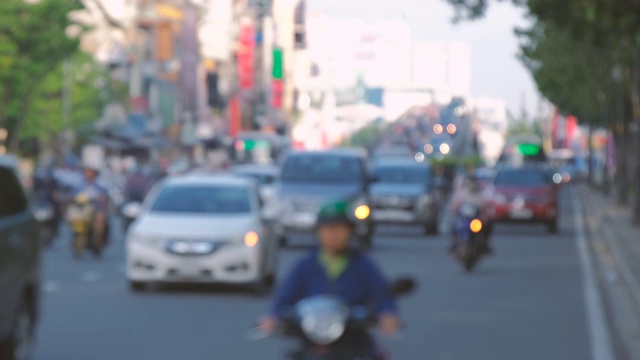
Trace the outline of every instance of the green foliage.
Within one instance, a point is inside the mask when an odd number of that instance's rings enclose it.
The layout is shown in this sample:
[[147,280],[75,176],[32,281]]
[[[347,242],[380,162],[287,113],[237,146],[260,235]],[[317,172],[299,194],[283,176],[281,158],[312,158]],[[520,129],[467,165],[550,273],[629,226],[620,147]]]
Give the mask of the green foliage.
[[[110,82],[109,72],[102,65],[97,63],[90,55],[78,52],[69,58],[68,74],[70,87],[71,115],[69,126],[77,128],[97,120],[101,115],[102,110],[108,102],[122,100],[126,95],[123,84],[114,83]],[[42,80],[33,95],[33,101],[24,118],[24,126],[21,137],[35,137],[46,140],[65,129],[65,122],[63,118],[63,98],[64,76],[63,65],[60,64]]]
[[372,124],[362,128],[358,131],[347,141],[342,145],[346,146],[361,147],[367,148],[373,144],[379,137],[382,131],[382,127],[377,124]]
[[1,0],[0,5],[0,105],[0,126],[8,128],[12,147],[17,146],[21,126],[26,113],[34,100],[35,91],[48,74],[55,70],[63,59],[77,51],[79,43],[79,39],[67,37],[66,31],[75,24],[81,32],[84,28],[70,19],[69,14],[73,11],[83,9],[81,1],[67,0],[42,0],[32,3],[21,0]]

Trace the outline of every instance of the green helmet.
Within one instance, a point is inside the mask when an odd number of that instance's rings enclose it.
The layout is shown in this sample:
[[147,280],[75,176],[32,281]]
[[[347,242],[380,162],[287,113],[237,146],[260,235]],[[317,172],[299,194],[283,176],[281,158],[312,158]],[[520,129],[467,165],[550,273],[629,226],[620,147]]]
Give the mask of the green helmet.
[[350,225],[354,225],[354,221],[350,215],[351,206],[350,202],[343,200],[338,200],[325,203],[318,212],[316,225],[318,226],[326,224],[333,224],[342,223]]

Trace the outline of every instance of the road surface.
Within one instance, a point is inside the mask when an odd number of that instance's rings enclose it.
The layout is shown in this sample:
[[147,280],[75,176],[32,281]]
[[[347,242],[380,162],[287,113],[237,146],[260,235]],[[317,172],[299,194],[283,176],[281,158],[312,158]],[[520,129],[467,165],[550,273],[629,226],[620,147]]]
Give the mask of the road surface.
[[[564,193],[561,205],[561,232],[556,235],[548,235],[542,225],[498,225],[494,239],[496,254],[479,265],[475,274],[467,275],[445,253],[445,236],[423,237],[417,229],[397,227],[381,228],[376,236],[373,254],[390,276],[411,274],[420,282],[417,292],[400,302],[407,328],[401,339],[384,339],[395,359],[466,360],[516,359],[520,360],[561,359],[587,360],[590,356],[589,331],[585,312],[581,270],[576,245],[571,194]],[[116,233],[117,240],[100,261],[88,258],[77,262],[72,259],[67,241],[60,241],[45,254],[43,316],[38,335],[35,360],[140,360],[209,359],[224,360],[279,359],[289,343],[277,338],[254,342],[246,341],[246,331],[268,305],[268,297],[259,297],[241,289],[226,286],[201,289],[167,289],[141,294],[130,293],[124,279],[124,254],[121,235]],[[305,249],[299,247],[281,251],[280,268],[284,272]],[[301,245],[311,239],[299,239]]]

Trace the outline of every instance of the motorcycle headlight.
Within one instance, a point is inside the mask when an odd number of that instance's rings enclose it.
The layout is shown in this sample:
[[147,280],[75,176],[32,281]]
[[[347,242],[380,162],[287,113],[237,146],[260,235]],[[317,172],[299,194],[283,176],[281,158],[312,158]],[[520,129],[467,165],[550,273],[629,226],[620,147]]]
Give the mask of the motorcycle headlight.
[[349,311],[337,302],[330,298],[318,298],[301,302],[298,306],[298,311],[300,318],[300,325],[306,337],[312,342],[318,345],[328,345],[338,340],[344,333],[349,315]]
[[164,245],[164,240],[159,237],[146,234],[135,233],[128,236],[127,240],[130,242],[139,244],[144,246],[158,248],[162,248]]

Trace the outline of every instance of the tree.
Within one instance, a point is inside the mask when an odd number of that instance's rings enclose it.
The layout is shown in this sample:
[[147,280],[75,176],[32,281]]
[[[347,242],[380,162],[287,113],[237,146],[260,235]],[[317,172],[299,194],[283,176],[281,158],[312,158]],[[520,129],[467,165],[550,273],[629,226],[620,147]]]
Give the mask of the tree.
[[[62,60],[77,51],[79,44],[78,37],[86,27],[69,19],[69,13],[83,8],[82,2],[73,0],[41,0],[37,2],[27,2],[23,0],[1,0],[0,5],[0,105],[0,127],[8,128],[9,136],[9,148],[15,150],[19,143],[21,128],[35,98],[36,89],[48,75],[58,67]],[[70,30],[76,30],[75,39],[66,34]]]
[[[70,74],[64,74],[62,63],[60,64],[42,80],[35,90],[31,105],[24,117],[24,125],[21,134],[21,138],[34,137],[42,141],[48,141],[65,129],[67,125],[74,128],[92,123],[100,117],[105,105],[113,101],[123,100],[126,96],[124,89],[124,84],[113,83],[107,69],[102,65],[96,62],[90,55],[79,51],[69,57],[69,67],[75,70]],[[70,86],[71,112],[68,125],[63,118],[63,91],[65,76],[71,76]]]
[[[562,57],[547,59],[548,65],[567,62],[576,74],[582,69],[581,79],[591,83],[590,78],[598,78],[599,74],[592,74],[593,69],[600,69],[606,71],[608,79],[613,66],[627,65],[630,69],[629,88],[626,92],[632,115],[636,123],[640,126],[640,1],[583,0],[510,0],[513,4],[524,7],[528,10],[529,16],[547,31],[552,28],[556,29],[547,34],[548,38],[558,36],[558,43],[564,43],[569,48],[583,50],[577,54],[586,53],[593,55],[605,49],[610,57],[603,63],[597,63],[595,67],[586,68],[581,65],[592,60],[579,56],[574,56],[567,59]],[[484,14],[490,2],[489,0],[446,0],[456,8],[456,20],[481,18]],[[592,99],[592,104],[598,104],[598,101],[593,101],[593,88],[588,88],[580,93],[580,100],[564,99],[563,104],[577,110],[589,112],[591,106],[586,99]],[[640,222],[640,133],[635,140],[625,139],[631,143],[636,142],[636,158],[638,173],[634,176],[636,193],[635,214],[636,220]],[[566,83],[551,84],[547,76],[538,75],[536,81],[543,92],[554,93],[554,97],[567,97],[556,92],[568,92]],[[541,76],[547,81],[539,82]],[[626,189],[622,188],[621,192],[626,194]],[[566,81],[570,75],[562,78]],[[626,166],[630,166],[628,160]]]

